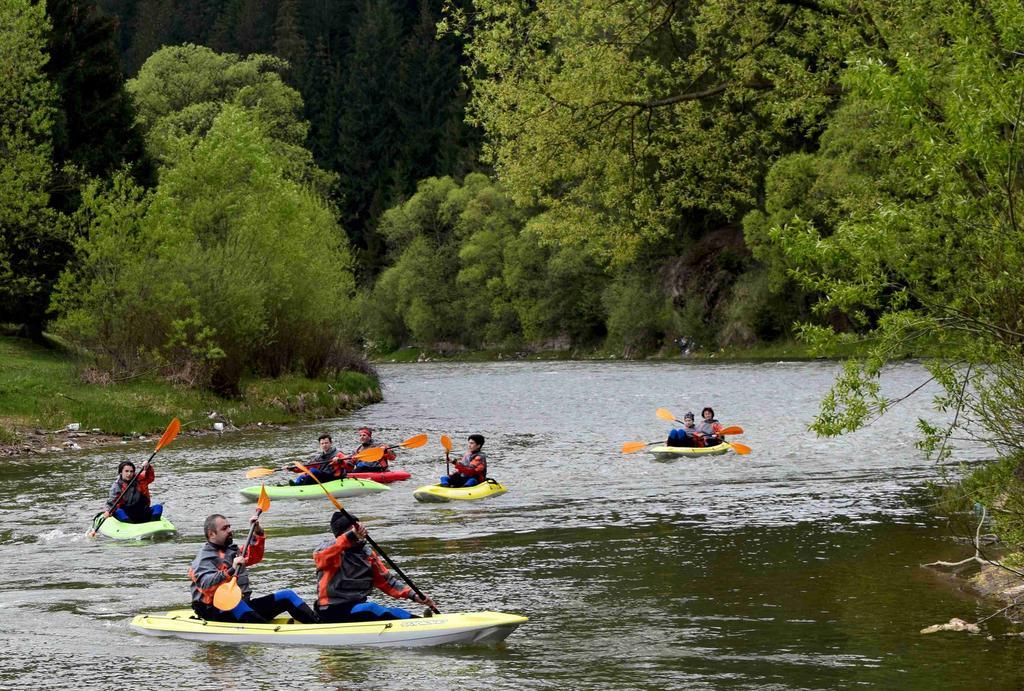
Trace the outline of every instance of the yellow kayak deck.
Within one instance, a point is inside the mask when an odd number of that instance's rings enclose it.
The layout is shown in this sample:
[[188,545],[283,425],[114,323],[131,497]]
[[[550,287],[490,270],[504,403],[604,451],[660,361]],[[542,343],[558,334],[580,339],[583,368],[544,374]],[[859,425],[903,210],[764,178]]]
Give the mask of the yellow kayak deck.
[[459,500],[477,500],[505,493],[508,488],[494,480],[489,479],[485,482],[471,487],[447,487],[440,485],[428,485],[417,488],[413,493],[414,498],[420,502],[437,503]]
[[720,455],[729,451],[731,447],[726,441],[717,445],[709,447],[672,447],[664,445],[649,447],[648,452],[652,454],[657,458],[663,460],[679,458],[695,458],[705,456]]
[[131,628],[140,633],[153,636],[167,636],[199,641],[250,644],[254,643],[327,646],[431,646],[451,644],[494,644],[503,640],[528,618],[523,616],[491,611],[444,614],[391,621],[324,624],[299,624],[286,617],[280,617],[267,624],[248,624],[205,621],[197,617],[191,609],[180,609],[161,614],[138,615],[131,620]]

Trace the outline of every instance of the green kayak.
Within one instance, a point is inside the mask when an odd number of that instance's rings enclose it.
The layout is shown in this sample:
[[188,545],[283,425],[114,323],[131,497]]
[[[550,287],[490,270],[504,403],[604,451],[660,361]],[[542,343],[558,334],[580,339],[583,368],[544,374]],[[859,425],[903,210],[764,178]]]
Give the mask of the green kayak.
[[[353,497],[391,490],[389,486],[370,480],[364,480],[347,478],[343,480],[335,480],[323,483],[323,487],[334,497]],[[323,498],[324,491],[316,482],[305,485],[266,485],[266,491],[271,500],[278,499],[312,499]],[[257,485],[240,489],[241,494],[246,500],[253,501],[258,500],[261,486]]]
[[[142,523],[124,523],[113,517],[109,517],[98,527],[98,532],[113,539],[122,540],[134,540],[149,539],[174,535],[177,531],[174,525],[163,516],[159,520]],[[102,514],[98,514],[94,520],[94,527]]]

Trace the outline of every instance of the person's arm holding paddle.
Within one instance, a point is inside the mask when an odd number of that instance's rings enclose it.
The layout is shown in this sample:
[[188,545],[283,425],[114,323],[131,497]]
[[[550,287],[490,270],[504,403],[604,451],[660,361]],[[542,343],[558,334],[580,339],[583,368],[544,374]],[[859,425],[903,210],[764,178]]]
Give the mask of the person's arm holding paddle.
[[238,580],[243,596],[249,593],[248,580],[245,568],[260,563],[264,555],[265,535],[256,515],[250,519],[251,527],[252,543],[239,550],[237,546],[232,544],[232,528],[223,515],[214,514],[207,518],[205,526],[207,541],[190,567],[189,574],[193,584],[193,602],[208,606],[213,605],[217,589],[233,578]]
[[[436,611],[436,606],[430,597],[424,594],[415,592],[410,586],[403,582],[387,568],[382,559],[376,554],[371,554],[369,558],[373,571],[373,583],[376,588],[396,599],[407,599],[415,603],[426,606]],[[365,527],[357,523],[355,529],[358,539],[365,540],[368,534]]]

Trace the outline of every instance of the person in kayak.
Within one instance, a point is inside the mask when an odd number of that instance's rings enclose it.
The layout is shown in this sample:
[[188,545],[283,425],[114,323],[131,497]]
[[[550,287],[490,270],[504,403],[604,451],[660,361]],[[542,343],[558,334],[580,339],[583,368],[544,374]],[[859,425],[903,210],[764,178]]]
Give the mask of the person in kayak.
[[696,429],[694,422],[694,412],[686,412],[683,417],[683,427],[670,430],[666,443],[668,447],[692,447],[699,446],[695,435]]
[[[317,438],[320,450],[307,464],[310,470],[321,483],[345,478],[347,473],[343,460],[343,456],[333,444],[331,436],[324,432]],[[298,485],[311,484],[315,481],[306,474],[302,474],[290,480],[287,484]]]
[[112,516],[124,523],[142,523],[159,520],[162,515],[163,506],[159,504],[151,505],[149,486],[155,478],[155,471],[148,461],[143,462],[141,471],[135,481],[136,467],[131,461],[122,461],[118,466],[117,472],[118,476],[111,486],[107,502],[107,510],[102,514],[107,518]]
[[468,438],[468,452],[458,461],[453,464],[456,472],[440,477],[440,485],[447,487],[469,487],[485,482],[487,477],[487,456],[481,450],[486,438],[479,434],[471,434]]
[[[250,521],[254,527],[255,538],[245,556],[241,556],[239,547],[233,543],[231,525],[222,514],[212,514],[204,521],[204,530],[207,539],[189,567],[193,611],[203,620],[248,623],[266,623],[285,610],[299,623],[317,623],[317,617],[311,608],[292,590],[280,590],[260,598],[253,598],[247,568],[260,562],[264,555],[265,535],[256,515]],[[229,611],[221,611],[213,604],[215,590],[233,577],[242,593],[242,599],[235,608]]]
[[705,406],[702,411],[702,422],[696,425],[695,431],[701,442],[700,446],[714,446],[722,443],[723,437],[719,434],[723,427],[715,417],[714,409]]
[[[394,452],[390,447],[384,446],[384,454],[379,461],[373,462],[360,461],[348,469],[355,472],[383,472],[388,470],[389,461],[395,460],[396,456]],[[379,446],[372,438],[373,432],[372,428],[367,427],[363,427],[358,430],[358,435],[360,444],[352,455],[354,455],[362,451]]]
[[433,608],[435,603],[428,597],[421,597],[389,571],[381,559],[366,543],[367,530],[356,517],[338,510],[332,517],[329,525],[335,538],[325,540],[314,550],[313,557],[317,570],[317,591],[316,614],[321,622],[328,623],[363,621],[380,621],[413,618],[413,614],[401,608],[385,606],[366,600],[375,587],[395,599],[406,599]]

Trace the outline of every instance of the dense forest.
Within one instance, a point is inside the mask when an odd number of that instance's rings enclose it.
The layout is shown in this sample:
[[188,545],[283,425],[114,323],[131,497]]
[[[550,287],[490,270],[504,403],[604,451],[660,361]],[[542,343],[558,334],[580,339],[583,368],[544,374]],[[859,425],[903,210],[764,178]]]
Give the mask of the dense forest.
[[[822,434],[853,430],[894,403],[879,392],[878,377],[886,361],[927,349],[944,353],[929,366],[946,393],[937,405],[956,411],[952,425],[999,447],[1013,471],[1021,450],[1024,261],[1018,128],[1024,104],[1024,11],[1017,2],[812,0],[455,1],[360,0],[356,2],[130,0],[13,2],[3,4],[0,100],[0,319],[38,338],[46,329],[91,354],[102,367],[125,372],[154,367],[179,381],[231,393],[245,373],[319,372],[351,362],[353,345],[383,352],[404,345],[451,348],[580,348],[636,356],[672,347],[681,339],[707,349],[798,336],[822,351],[852,342],[864,357],[847,367],[815,425]],[[925,446],[942,454],[947,430],[924,427]]]

